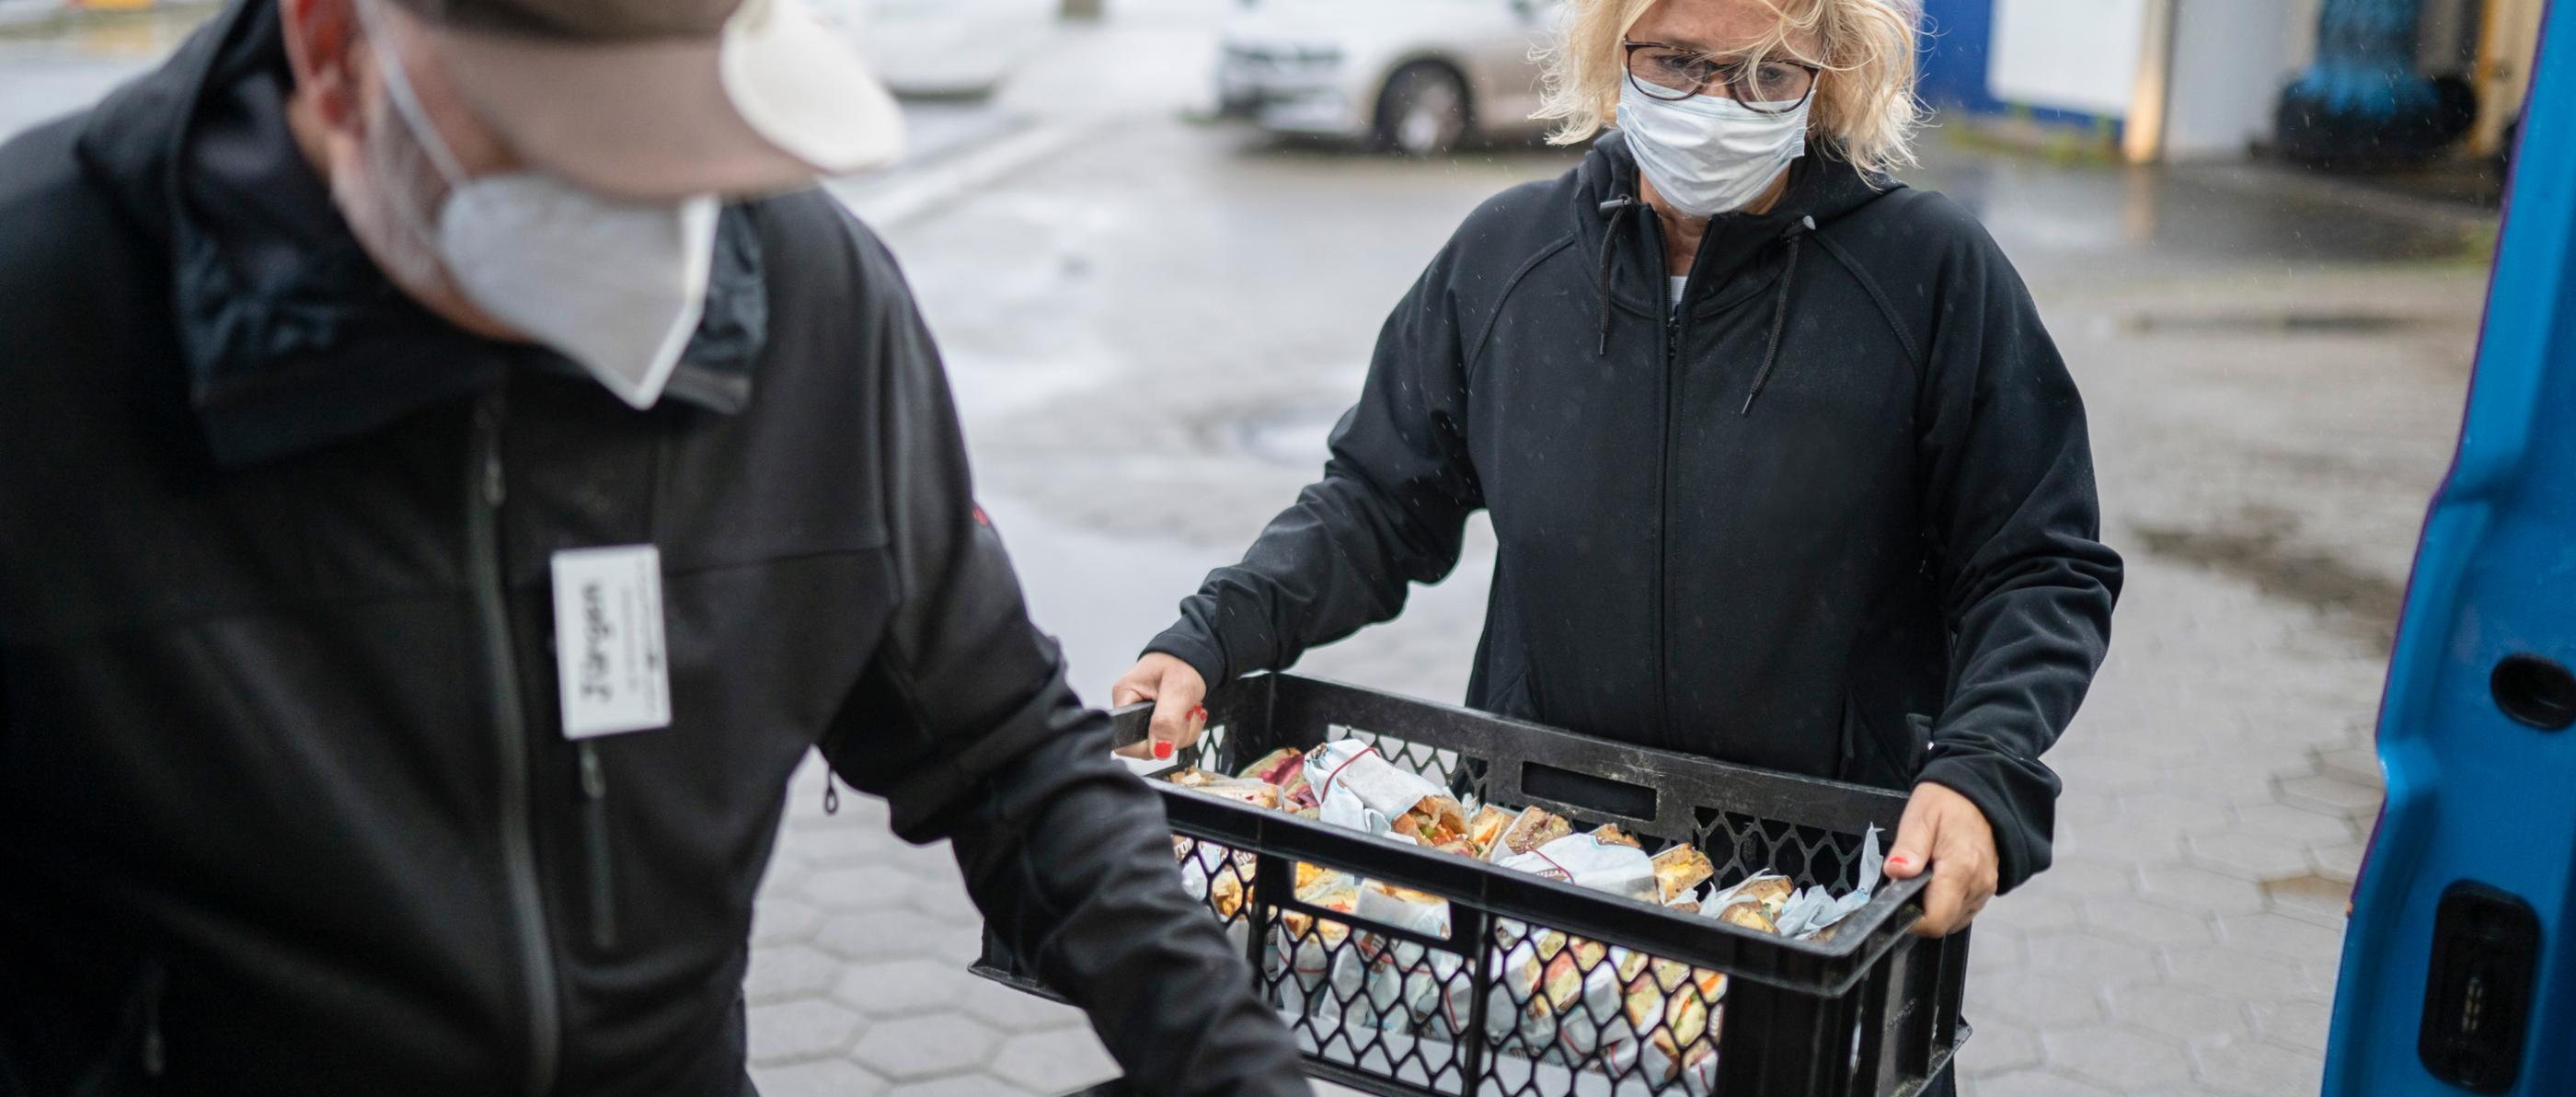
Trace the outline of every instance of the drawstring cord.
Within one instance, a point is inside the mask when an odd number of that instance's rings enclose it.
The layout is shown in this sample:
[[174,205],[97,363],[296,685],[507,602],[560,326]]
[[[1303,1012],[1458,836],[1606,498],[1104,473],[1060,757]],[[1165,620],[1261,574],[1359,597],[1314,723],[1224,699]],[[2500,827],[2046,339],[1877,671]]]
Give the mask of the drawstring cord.
[[[1612,301],[1610,276],[1620,232],[1618,224],[1612,223],[1606,232],[1599,259],[1597,275],[1598,302],[1597,306],[1598,340],[1597,356],[1606,356],[1611,324]],[[1613,221],[1629,207],[1635,204],[1635,199],[1621,195],[1599,204],[1598,209],[1603,219]]]
[[1746,416],[1774,371],[1784,336],[1795,276],[1804,236],[1816,230],[1813,217],[1802,217],[1798,223],[1790,228],[1785,237],[1787,250],[1784,270],[1776,296],[1773,322],[1764,357],[1739,415]]

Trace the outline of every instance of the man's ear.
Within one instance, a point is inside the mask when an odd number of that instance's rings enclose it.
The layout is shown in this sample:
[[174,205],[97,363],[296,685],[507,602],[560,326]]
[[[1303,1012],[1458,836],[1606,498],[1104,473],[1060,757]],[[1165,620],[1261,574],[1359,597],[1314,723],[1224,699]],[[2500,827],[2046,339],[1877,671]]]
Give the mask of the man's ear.
[[297,94],[308,102],[316,117],[332,130],[346,132],[356,129],[361,112],[363,75],[371,65],[355,5],[360,0],[278,0],[285,45],[295,81]]

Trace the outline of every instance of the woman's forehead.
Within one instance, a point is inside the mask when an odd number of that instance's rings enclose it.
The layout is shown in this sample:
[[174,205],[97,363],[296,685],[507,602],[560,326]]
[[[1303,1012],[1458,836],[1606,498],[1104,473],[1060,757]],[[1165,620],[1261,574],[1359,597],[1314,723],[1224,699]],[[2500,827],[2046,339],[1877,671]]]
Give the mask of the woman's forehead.
[[[1756,49],[1777,40],[1792,14],[1803,16],[1816,5],[1813,0],[1657,0],[1637,20],[1627,33],[1630,39],[1654,41],[1709,53],[1733,53]],[[1787,35],[1787,45],[1803,54],[1821,48],[1813,31],[1801,30]]]

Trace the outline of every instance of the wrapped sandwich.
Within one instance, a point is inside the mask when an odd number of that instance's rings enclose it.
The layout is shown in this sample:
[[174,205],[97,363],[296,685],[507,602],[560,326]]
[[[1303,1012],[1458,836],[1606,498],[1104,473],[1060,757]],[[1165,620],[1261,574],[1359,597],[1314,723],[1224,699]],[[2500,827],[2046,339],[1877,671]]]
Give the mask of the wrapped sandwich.
[[1661,901],[1668,904],[1693,893],[1696,888],[1714,875],[1714,867],[1709,858],[1695,847],[1685,843],[1676,845],[1656,855],[1652,860],[1653,872],[1658,883]]
[[1374,748],[1355,740],[1341,740],[1320,745],[1308,754],[1304,768],[1320,801],[1323,822],[1380,834],[1401,834],[1429,847],[1464,839],[1468,825],[1464,810],[1457,800],[1428,779],[1387,762]]
[[1524,854],[1572,833],[1571,824],[1563,818],[1539,808],[1533,807],[1523,810],[1510,822],[1501,835],[1487,850],[1487,859],[1498,863],[1514,856]]
[[1318,808],[1319,802],[1304,772],[1306,758],[1303,753],[1292,748],[1283,748],[1266,756],[1243,770],[1238,776],[1243,779],[1260,781],[1278,788],[1281,809],[1293,811]]

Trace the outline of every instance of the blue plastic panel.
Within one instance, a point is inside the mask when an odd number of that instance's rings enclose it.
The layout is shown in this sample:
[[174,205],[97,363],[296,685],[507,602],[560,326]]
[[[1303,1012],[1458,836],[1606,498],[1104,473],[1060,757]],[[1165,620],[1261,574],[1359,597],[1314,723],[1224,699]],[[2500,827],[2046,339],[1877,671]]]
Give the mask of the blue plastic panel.
[[2446,886],[2466,878],[2518,895],[2539,912],[2543,938],[2535,1016],[2515,1094],[2544,1097],[2576,1094],[2576,957],[2565,945],[2576,844],[2576,731],[2546,732],[2515,722],[2496,707],[2487,682],[2497,662],[2524,652],[2576,667],[2576,337],[2576,86],[2576,19],[2554,9],[2543,30],[2541,59],[2521,144],[2464,426],[2453,468],[2427,519],[2383,704],[2378,747],[2389,785],[2387,806],[2358,890],[2346,943],[2323,1091],[2332,1097],[2463,1093],[2428,1074],[2416,1054],[2436,904]]

